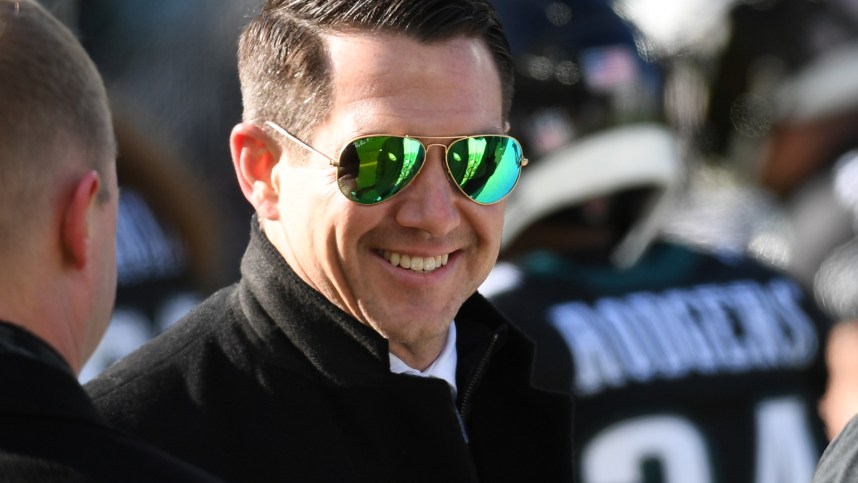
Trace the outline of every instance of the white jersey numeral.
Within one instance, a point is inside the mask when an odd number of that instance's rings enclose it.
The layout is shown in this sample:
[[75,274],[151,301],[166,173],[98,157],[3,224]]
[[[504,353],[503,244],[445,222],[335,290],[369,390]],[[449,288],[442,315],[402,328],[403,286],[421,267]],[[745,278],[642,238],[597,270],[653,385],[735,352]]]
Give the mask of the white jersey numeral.
[[[664,483],[713,483],[714,474],[704,433],[685,417],[668,414],[632,418],[607,427],[586,443],[582,450],[581,467],[582,481],[586,483],[644,483],[643,467],[648,460],[657,463]],[[761,401],[755,409],[756,456],[755,483],[807,483],[812,477],[818,456],[807,417],[807,407],[797,396]],[[725,475],[729,478],[740,478],[741,475]]]

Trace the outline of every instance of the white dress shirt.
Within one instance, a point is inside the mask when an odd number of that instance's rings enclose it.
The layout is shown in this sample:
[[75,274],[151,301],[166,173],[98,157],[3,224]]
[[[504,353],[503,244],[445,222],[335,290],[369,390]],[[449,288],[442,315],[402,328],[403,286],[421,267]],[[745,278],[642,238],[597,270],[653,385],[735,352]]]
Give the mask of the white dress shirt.
[[399,374],[406,374],[424,377],[433,377],[445,380],[451,388],[452,395],[455,400],[457,394],[456,377],[457,361],[456,338],[456,329],[455,322],[452,322],[449,327],[446,341],[444,347],[439,355],[436,359],[426,370],[422,371],[413,368],[408,365],[393,353],[389,353],[390,365],[391,372]]

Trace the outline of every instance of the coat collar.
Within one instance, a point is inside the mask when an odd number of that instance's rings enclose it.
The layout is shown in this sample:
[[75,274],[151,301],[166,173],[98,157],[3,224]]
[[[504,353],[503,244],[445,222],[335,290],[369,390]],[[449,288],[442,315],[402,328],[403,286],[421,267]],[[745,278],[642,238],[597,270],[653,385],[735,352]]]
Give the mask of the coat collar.
[[63,419],[82,420],[101,425],[106,423],[94,407],[65,360],[48,344],[29,332],[15,325],[0,321],[0,387],[3,395],[0,399],[0,414],[7,414],[37,416],[47,416]]
[[15,353],[40,361],[68,374],[74,377],[74,373],[66,361],[54,348],[37,336],[20,326],[4,321],[0,321],[0,350],[4,353]]
[[283,359],[297,350],[314,369],[335,385],[378,385],[389,371],[388,347],[386,339],[341,310],[298,277],[262,231],[255,215],[251,223],[251,235],[249,244],[241,263],[242,278],[239,289],[242,310],[253,328],[267,344],[274,363],[294,367],[294,363]]
[[[387,340],[372,329],[341,310],[297,276],[262,231],[255,215],[251,223],[251,239],[241,264],[242,279],[239,288],[241,309],[257,336],[259,343],[268,346],[266,351],[272,363],[294,369],[296,350],[308,374],[320,374],[329,382],[339,386],[379,385],[390,376]],[[480,294],[474,294],[464,304],[456,318],[459,335],[457,346],[461,360],[468,361],[467,354],[476,349],[488,346],[488,339],[506,331],[506,321]],[[458,373],[463,374],[461,364]]]

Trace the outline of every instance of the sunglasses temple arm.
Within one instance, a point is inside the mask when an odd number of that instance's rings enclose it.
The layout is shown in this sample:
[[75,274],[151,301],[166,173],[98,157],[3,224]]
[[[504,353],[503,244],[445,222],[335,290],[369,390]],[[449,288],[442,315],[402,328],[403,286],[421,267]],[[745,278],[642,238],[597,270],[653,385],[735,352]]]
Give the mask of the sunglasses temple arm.
[[290,133],[279,125],[271,121],[265,121],[265,124],[284,136],[306,149],[328,160],[331,166],[339,167],[339,163],[333,159],[321,152],[311,146]]

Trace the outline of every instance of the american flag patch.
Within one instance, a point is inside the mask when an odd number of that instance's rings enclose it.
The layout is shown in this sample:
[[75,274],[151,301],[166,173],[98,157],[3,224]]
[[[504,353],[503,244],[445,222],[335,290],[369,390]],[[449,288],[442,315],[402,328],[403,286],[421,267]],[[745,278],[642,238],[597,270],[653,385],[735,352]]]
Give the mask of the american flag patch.
[[588,49],[581,52],[581,63],[584,73],[585,81],[590,89],[597,92],[607,92],[632,85],[637,81],[638,73],[635,54],[627,45],[613,45]]

